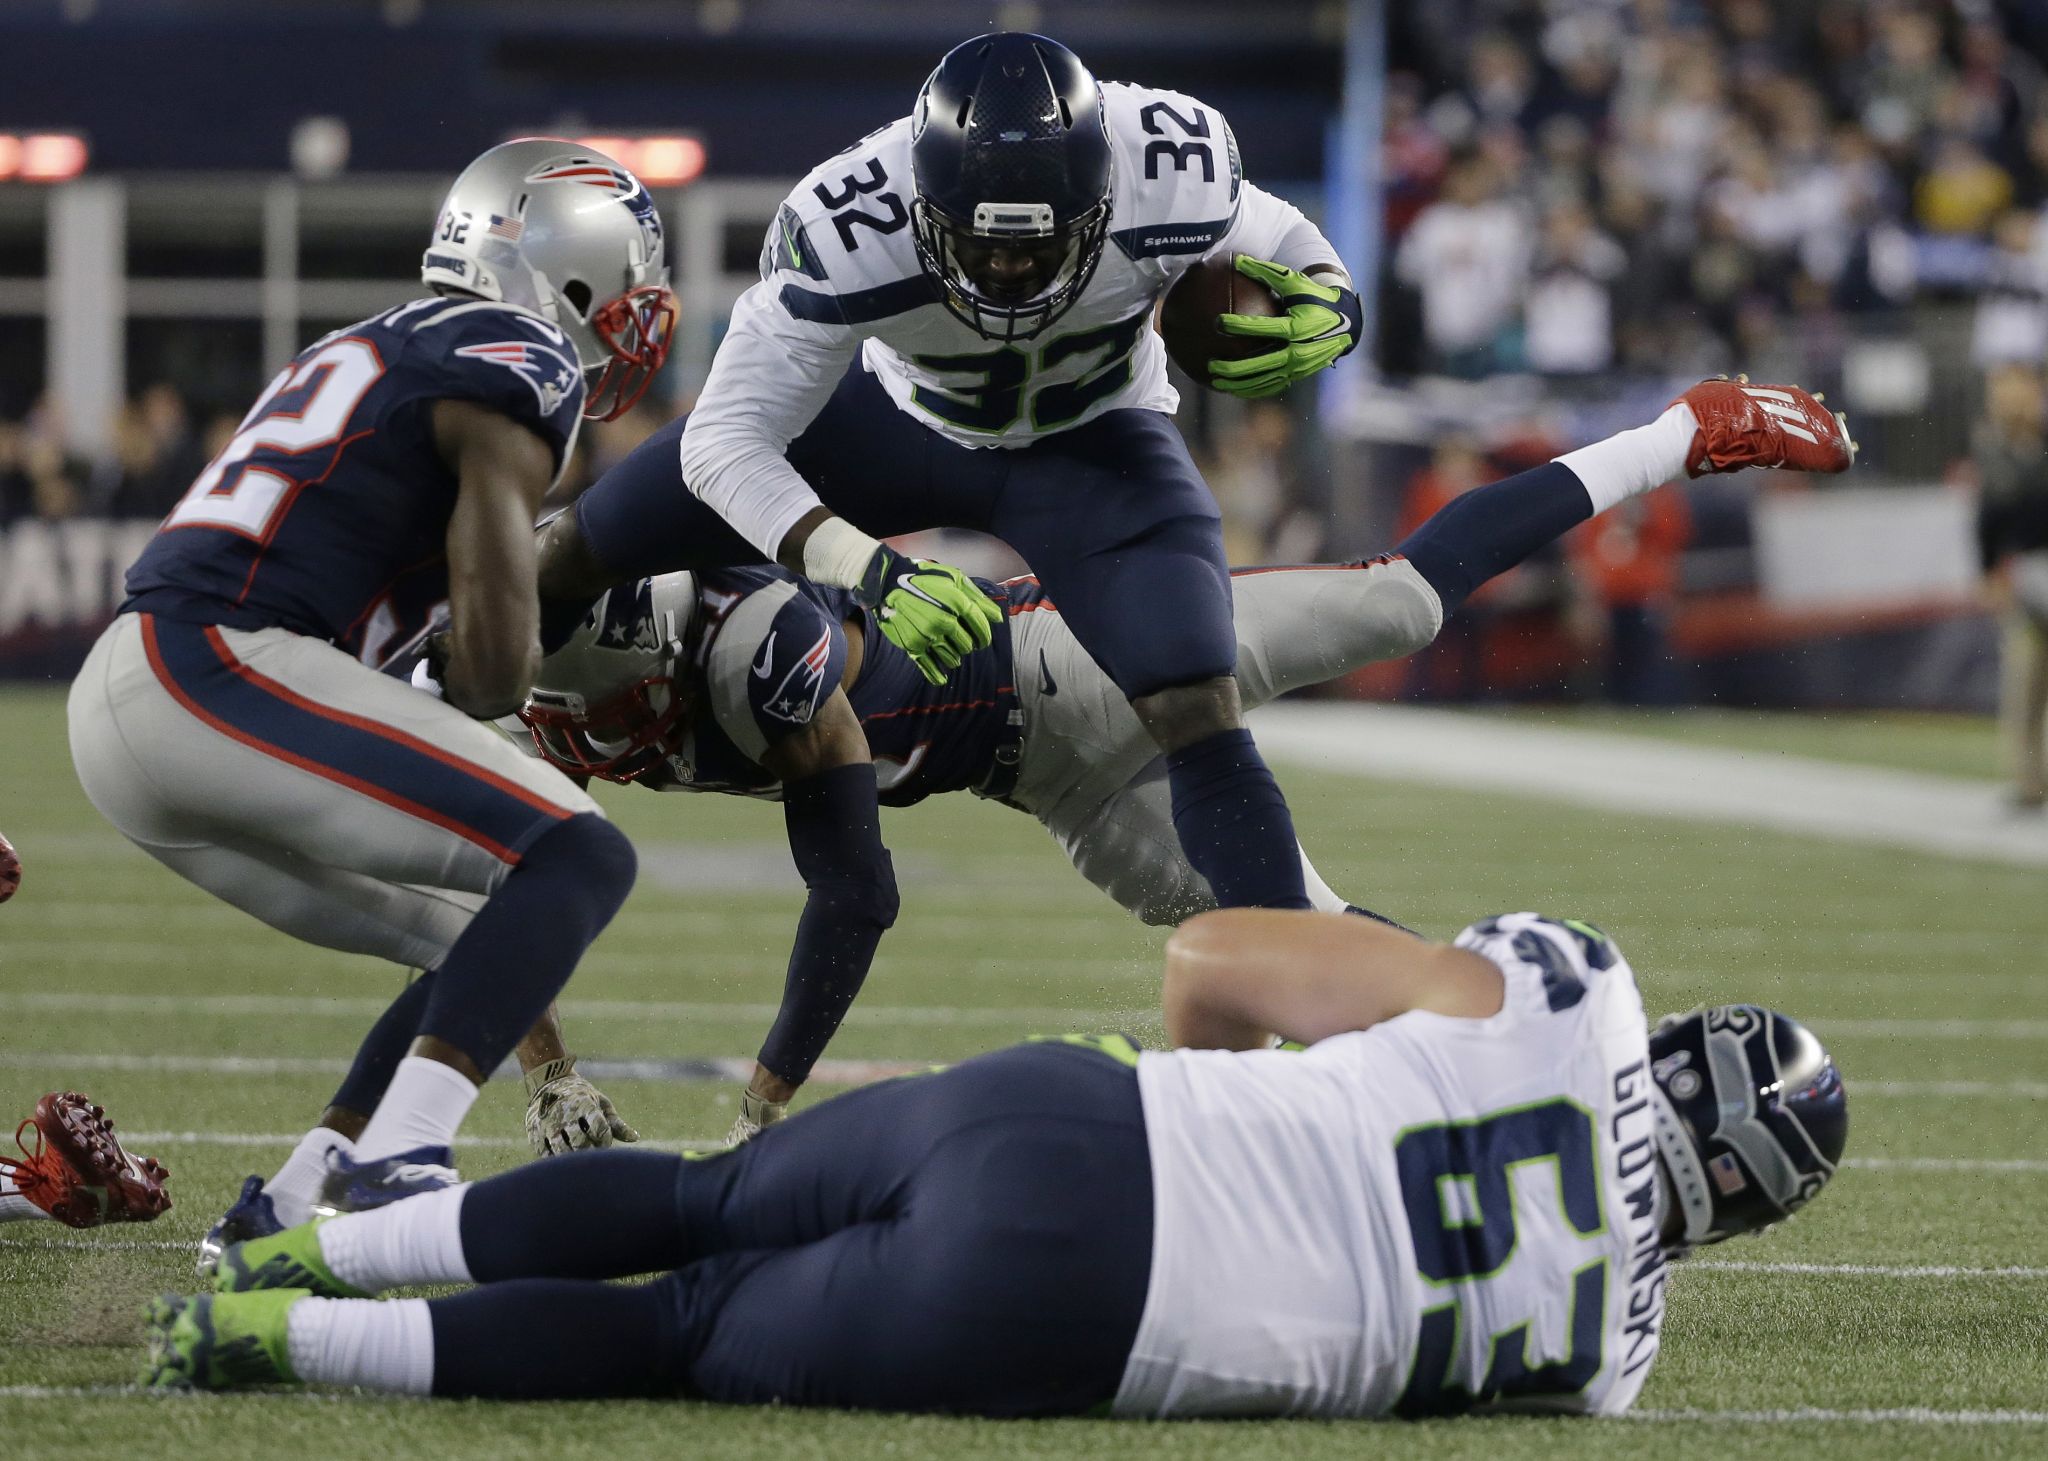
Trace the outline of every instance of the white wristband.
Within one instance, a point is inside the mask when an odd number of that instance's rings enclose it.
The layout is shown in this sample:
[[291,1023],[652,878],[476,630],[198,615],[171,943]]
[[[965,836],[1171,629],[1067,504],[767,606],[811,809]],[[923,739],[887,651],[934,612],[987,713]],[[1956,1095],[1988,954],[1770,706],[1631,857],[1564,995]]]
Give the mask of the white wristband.
[[803,548],[804,575],[816,584],[852,589],[858,587],[881,543],[841,518],[830,516],[812,531]]

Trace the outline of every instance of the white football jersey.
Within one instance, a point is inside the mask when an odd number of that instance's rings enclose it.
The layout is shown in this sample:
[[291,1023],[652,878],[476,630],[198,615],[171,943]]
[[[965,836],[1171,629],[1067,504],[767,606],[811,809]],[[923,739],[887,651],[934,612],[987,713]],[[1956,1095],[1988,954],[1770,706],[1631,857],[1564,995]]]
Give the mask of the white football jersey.
[[1490,1406],[1617,1414],[1635,1401],[1657,1351],[1666,1273],[1659,1237],[1647,1028],[1632,972],[1611,943],[1584,926],[1517,913],[1473,925],[1456,942],[1496,962],[1507,979],[1503,1010],[1482,1021],[1417,1012],[1295,1052],[1146,1052],[1138,1065],[1153,1169],[1155,1235],[1147,1304],[1115,1407],[1126,1416],[1292,1414],[1334,1417],[1434,1413]]
[[1243,181],[1234,139],[1220,112],[1179,93],[1108,82],[1102,89],[1113,160],[1111,216],[1100,262],[1078,300],[1038,335],[1007,345],[988,340],[944,307],[938,285],[920,266],[912,235],[911,119],[891,123],[812,171],[789,193],[763,247],[762,279],[739,300],[680,446],[685,482],[767,554],[818,500],[781,454],[819,411],[856,357],[878,377],[897,406],[937,432],[968,446],[1017,447],[1119,408],[1177,409],[1151,312],[1159,297],[1192,264],[1213,253],[1245,253],[1296,268],[1337,262],[1335,251],[1297,209]]

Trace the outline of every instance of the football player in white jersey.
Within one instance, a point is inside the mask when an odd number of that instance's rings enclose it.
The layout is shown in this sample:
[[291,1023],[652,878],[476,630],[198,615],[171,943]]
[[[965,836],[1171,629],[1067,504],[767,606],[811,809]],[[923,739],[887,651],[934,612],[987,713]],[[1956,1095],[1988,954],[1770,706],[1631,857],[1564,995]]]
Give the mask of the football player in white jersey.
[[[583,1153],[228,1249],[212,1295],[160,1300],[152,1311],[147,1384],[214,1388],[297,1380],[415,1393],[529,1398],[628,1395],[1006,1415],[1428,1415],[1504,1406],[1614,1415],[1634,1404],[1659,1348],[1668,1259],[1781,1219],[1808,1203],[1840,1163],[1848,1118],[1839,1074],[1815,1037],[1788,1018],[1750,1005],[1716,1006],[1647,1027],[1633,973],[1613,942],[1589,924],[1518,913],[1477,922],[1446,946],[1342,914],[1237,909],[1192,919],[1170,941],[1163,998],[1173,1052],[1138,1052],[1118,1036],[1035,1042],[833,1099],[708,1160],[618,1150]],[[453,1298],[376,1301],[366,1296],[417,1283],[478,1285]],[[1301,1054],[1266,1048],[1276,1031],[1309,1043]],[[664,1270],[655,1283],[623,1288],[600,1280]]]
[[1298,210],[1244,181],[1230,127],[1215,109],[1179,93],[1097,81],[1068,48],[1039,35],[999,32],[955,47],[929,77],[912,111],[816,168],[788,195],[764,247],[761,280],[738,301],[705,387],[664,470],[609,473],[543,536],[542,593],[567,607],[548,616],[552,649],[604,588],[667,571],[775,561],[821,585],[850,589],[934,683],[992,637],[998,609],[956,569],[905,559],[878,539],[944,524],[989,531],[1019,551],[1165,755],[1177,836],[1222,905],[1309,906],[1287,806],[1241,720],[1228,574],[1217,508],[1169,417],[1178,405],[1151,312],[1165,291],[1197,260],[1228,256],[1278,298],[1277,317],[1221,316],[1223,329],[1270,338],[1270,351],[1216,368],[1226,389],[1269,396],[1327,366],[1359,341],[1360,305],[1334,249]]

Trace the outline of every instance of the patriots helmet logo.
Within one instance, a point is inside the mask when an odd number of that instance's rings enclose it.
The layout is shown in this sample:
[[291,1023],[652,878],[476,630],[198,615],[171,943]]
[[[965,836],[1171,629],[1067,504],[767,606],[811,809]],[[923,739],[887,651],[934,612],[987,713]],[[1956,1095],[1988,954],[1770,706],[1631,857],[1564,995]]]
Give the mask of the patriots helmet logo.
[[564,402],[575,395],[581,372],[567,357],[552,348],[521,340],[508,340],[460,347],[454,352],[457,356],[485,361],[509,370],[522,378],[533,392],[540,414],[544,417],[553,415]]
[[789,670],[762,707],[764,713],[772,718],[796,725],[808,725],[817,709],[825,690],[824,675],[831,656],[832,631],[828,628]]
[[626,205],[642,232],[650,257],[663,246],[662,225],[653,198],[634,174],[606,160],[594,157],[577,157],[547,165],[529,174],[526,181],[530,183],[559,182],[587,185],[606,190]]

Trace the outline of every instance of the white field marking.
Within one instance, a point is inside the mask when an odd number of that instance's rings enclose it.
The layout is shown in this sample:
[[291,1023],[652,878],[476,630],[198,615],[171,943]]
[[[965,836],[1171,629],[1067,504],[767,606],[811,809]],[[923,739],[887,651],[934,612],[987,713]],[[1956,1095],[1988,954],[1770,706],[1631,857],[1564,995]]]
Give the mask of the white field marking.
[[1997,782],[1847,764],[1806,757],[1687,744],[1606,732],[1536,726],[1454,712],[1401,707],[1286,703],[1253,712],[1252,727],[1267,757],[1330,772],[1527,796],[1615,812],[1759,827],[1795,835],[2033,867],[2048,866],[2048,822],[2009,816]]
[[[1851,1170],[2002,1175],[2028,1175],[2048,1173],[2048,1159],[2016,1158],[1879,1157],[1851,1158],[1841,1164]],[[211,1146],[227,1148],[288,1148],[296,1144],[303,1132],[221,1132],[182,1130],[139,1130],[121,1132],[124,1143],[139,1150],[176,1146]],[[677,1151],[717,1150],[725,1143],[711,1139],[641,1139],[638,1149]],[[527,1142],[521,1137],[458,1137],[458,1148],[486,1150],[526,1150]]]
[[[103,1014],[187,1014],[217,1017],[372,1018],[389,1007],[389,998],[305,996],[170,995],[94,994],[74,991],[0,992],[0,1011]],[[855,1003],[848,1022],[922,1026],[1062,1025],[1082,1018],[1092,1023],[1108,1020],[1144,1021],[1156,1018],[1156,1008],[1117,1010],[1047,1006],[975,1007]],[[641,1022],[664,1019],[692,1022],[723,1020],[751,1023],[772,1021],[780,1011],[776,1004],[703,1001],[570,1000],[563,1001],[564,1015],[575,1020]]]
[[[100,994],[72,991],[0,992],[0,1010],[47,1013],[206,1015],[212,1017],[360,1018],[381,1013],[390,1001],[367,997]],[[1045,1025],[1082,1019],[1095,1023],[1148,1022],[1156,1018],[1155,1008],[1028,1006],[977,1007],[856,1003],[848,1022],[923,1026]],[[1804,1011],[1803,1022],[1829,1036],[1860,1036],[1924,1040],[1983,1039],[2028,1041],[2048,1039],[2048,1019],[1887,1018],[1835,1017]],[[579,1020],[654,1020],[759,1022],[773,1020],[780,1011],[775,1004],[710,1001],[567,1000],[563,1012]]]
[[[1614,1420],[1653,1424],[1810,1425],[1839,1424],[1896,1424],[1946,1426],[2048,1425],[2048,1411],[1998,1410],[1945,1410],[1917,1407],[1909,1408],[1849,1410],[1818,1408],[1767,1410],[1642,1409],[1629,1411]],[[0,1385],[0,1400],[146,1399],[152,1402],[207,1403],[217,1398],[201,1391],[154,1391],[131,1385],[72,1386]],[[395,1402],[433,1404],[423,1397],[295,1389],[236,1394],[228,1402],[242,1408],[253,1402],[360,1403],[385,1406]]]
[[[163,1072],[237,1076],[334,1075],[345,1073],[350,1062],[335,1057],[259,1057],[162,1054],[0,1052],[0,1069],[129,1072]],[[614,1058],[591,1056],[579,1059],[580,1068],[593,1079],[666,1081],[685,1083],[750,1079],[754,1063],[752,1057]],[[1970,1098],[2048,1100],[2048,1081],[1977,1082],[1971,1081],[1862,1080],[1848,1087],[1859,1098]],[[945,1061],[829,1059],[814,1067],[813,1077],[821,1083],[857,1085],[927,1069]]]
[[1794,1409],[1760,1410],[1645,1409],[1626,1412],[1620,1419],[1637,1422],[1756,1425],[1851,1424],[1883,1425],[1888,1424],[1976,1426],[2019,1425],[2048,1425],[2048,1411],[2006,1410],[1944,1410],[1921,1407],[1886,1409],[1836,1409],[1803,1407]]
[[1783,1262],[1693,1259],[1674,1266],[1673,1272],[1713,1271],[1796,1275],[1952,1279],[1957,1278],[2048,1279],[2048,1267],[2029,1266],[1891,1265],[1855,1263]]

